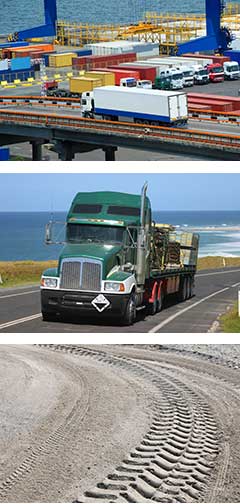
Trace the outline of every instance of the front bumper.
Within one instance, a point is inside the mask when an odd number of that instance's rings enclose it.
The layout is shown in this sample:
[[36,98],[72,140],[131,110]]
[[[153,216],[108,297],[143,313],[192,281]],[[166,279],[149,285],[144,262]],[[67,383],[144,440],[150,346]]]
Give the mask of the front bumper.
[[41,303],[42,311],[51,314],[67,314],[75,316],[82,315],[89,315],[103,318],[106,316],[116,316],[120,317],[124,315],[130,296],[130,294],[114,294],[102,293],[109,302],[110,304],[103,311],[99,312],[92,304],[92,302],[100,293],[96,292],[96,293],[70,291],[47,289],[41,289]]

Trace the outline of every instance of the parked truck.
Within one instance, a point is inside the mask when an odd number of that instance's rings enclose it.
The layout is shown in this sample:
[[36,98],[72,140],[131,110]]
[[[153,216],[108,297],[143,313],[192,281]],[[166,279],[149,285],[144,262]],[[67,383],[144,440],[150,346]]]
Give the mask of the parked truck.
[[197,64],[192,65],[192,67],[194,75],[194,84],[198,84],[202,85],[204,84],[208,84],[210,79],[209,78],[209,74],[207,68],[205,68],[201,65]]
[[107,86],[96,88],[91,92],[83,93],[81,103],[82,113],[83,117],[87,117],[107,120],[139,123],[156,125],[179,126],[186,125],[188,117],[187,97],[185,93],[169,91],[162,91],[150,89],[142,89],[134,87],[132,88],[120,86]]
[[[147,188],[145,183],[141,195],[128,194],[117,192],[80,192],[74,198],[67,216],[64,246],[60,254],[57,267],[45,270],[41,279],[41,306],[43,320],[49,321],[58,316],[70,315],[103,317],[111,316],[125,325],[134,324],[138,310],[145,309],[152,315],[160,311],[166,298],[171,295],[176,301],[184,301],[193,296],[198,250],[198,235],[187,233],[176,233],[173,226],[152,222],[152,213],[150,201],[146,194]],[[45,240],[48,245],[54,243],[53,236],[54,222],[50,221],[46,228]]]
[[238,62],[234,61],[228,61],[223,63],[224,75],[224,79],[227,80],[234,80],[239,79],[240,75],[240,70]]
[[224,70],[222,65],[218,63],[214,63],[206,65],[206,67],[208,71],[210,82],[223,82],[224,80]]

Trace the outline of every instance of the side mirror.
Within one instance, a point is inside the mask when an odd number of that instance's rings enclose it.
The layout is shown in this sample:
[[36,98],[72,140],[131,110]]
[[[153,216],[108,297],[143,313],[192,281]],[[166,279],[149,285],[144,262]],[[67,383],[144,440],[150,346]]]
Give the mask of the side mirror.
[[50,221],[47,225],[46,223],[45,232],[45,243],[48,245],[52,243],[52,221]]

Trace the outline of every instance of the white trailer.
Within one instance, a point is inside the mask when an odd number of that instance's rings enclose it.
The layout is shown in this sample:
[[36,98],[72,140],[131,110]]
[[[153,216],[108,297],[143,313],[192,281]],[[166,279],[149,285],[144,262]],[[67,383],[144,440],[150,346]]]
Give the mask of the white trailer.
[[195,57],[189,58],[191,57],[177,56],[173,56],[169,57],[160,57],[148,59],[148,64],[155,63],[160,63],[164,62],[170,65],[174,65],[174,66],[182,64],[189,66],[193,65],[194,64],[199,64],[203,66],[205,66],[208,64],[212,64],[212,60],[211,57],[201,58]]
[[150,89],[131,88],[118,86],[106,86],[95,88],[92,93],[83,93],[82,98],[82,112],[85,117],[94,117],[109,120],[157,125],[182,125],[187,123],[188,115],[187,97],[185,93],[179,92],[154,90]]

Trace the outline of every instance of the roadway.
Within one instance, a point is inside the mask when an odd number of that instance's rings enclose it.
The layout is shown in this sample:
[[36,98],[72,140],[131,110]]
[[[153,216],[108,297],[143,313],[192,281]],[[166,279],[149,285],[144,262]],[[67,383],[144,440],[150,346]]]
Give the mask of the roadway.
[[[53,105],[34,103],[26,104],[24,103],[18,104],[14,104],[4,105],[4,110],[9,110],[25,112],[32,112],[50,114],[55,114],[60,117],[65,116],[72,116],[78,118],[82,116],[79,105],[77,107],[76,104],[72,107],[65,104],[57,104]],[[200,119],[196,118],[194,119],[189,119],[186,128],[191,130],[207,132],[213,133],[228,134],[233,134],[240,135],[240,123],[230,124],[225,123],[227,122],[220,123],[208,120]]]
[[240,268],[226,268],[222,269],[200,271],[196,277],[196,294],[192,299],[180,304],[169,303],[162,312],[153,316],[147,316],[143,311],[139,312],[137,321],[133,326],[127,327],[115,325],[110,321],[102,320],[102,322],[92,320],[78,319],[69,321],[43,322],[41,318],[39,287],[33,286],[0,290],[0,332],[41,333],[48,333],[55,332],[60,333],[79,332],[90,333],[95,332],[121,332],[144,333],[150,332],[185,333],[208,332],[220,314],[224,313],[228,307],[237,301],[237,295],[240,284]]

